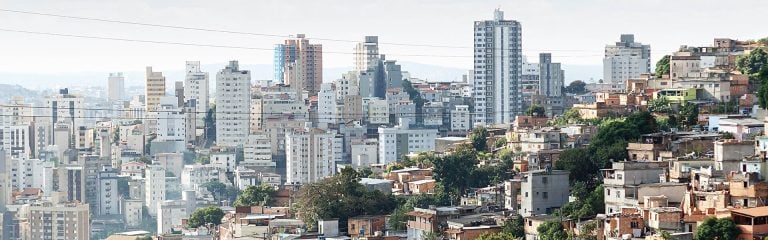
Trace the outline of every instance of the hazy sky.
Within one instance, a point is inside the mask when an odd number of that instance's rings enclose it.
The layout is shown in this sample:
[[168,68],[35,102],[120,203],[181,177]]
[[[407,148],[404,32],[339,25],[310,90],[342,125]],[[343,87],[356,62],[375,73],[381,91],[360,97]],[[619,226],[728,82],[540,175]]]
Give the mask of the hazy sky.
[[[768,1],[729,1],[689,0],[522,0],[508,1],[464,0],[270,0],[225,1],[195,0],[174,1],[138,0],[124,1],[112,0],[22,1],[0,0],[0,8],[86,17],[283,35],[304,33],[309,37],[358,40],[367,35],[379,35],[381,42],[446,45],[466,48],[438,48],[397,46],[382,44],[381,51],[392,59],[470,69],[472,57],[431,57],[397,56],[401,54],[472,56],[472,21],[491,19],[494,8],[501,7],[507,19],[514,19],[523,23],[523,52],[535,61],[539,52],[552,51],[554,60],[573,65],[600,65],[604,45],[618,40],[620,33],[634,33],[638,41],[652,45],[653,61],[683,45],[710,45],[714,37],[750,39],[768,36],[765,11],[768,7]],[[184,60],[197,60],[210,63],[236,59],[249,64],[272,64],[272,51],[226,49],[133,43],[22,34],[0,31],[0,72],[24,73],[29,72],[55,73],[62,72],[139,71],[150,64],[158,70],[183,68]],[[0,12],[0,28],[45,32],[164,41],[266,48],[280,42],[282,38],[237,35],[125,25]],[[328,67],[352,66],[352,55],[324,53],[324,65]],[[351,52],[354,43],[315,41],[324,44],[324,51]]]

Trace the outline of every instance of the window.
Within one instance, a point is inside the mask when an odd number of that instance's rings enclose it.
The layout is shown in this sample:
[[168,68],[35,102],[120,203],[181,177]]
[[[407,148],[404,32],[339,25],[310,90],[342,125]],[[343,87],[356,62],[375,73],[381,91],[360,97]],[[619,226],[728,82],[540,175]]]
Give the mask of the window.
[[546,177],[542,177],[542,182],[543,184],[547,184],[548,182],[548,178]]
[[543,199],[548,199],[548,192],[543,192]]

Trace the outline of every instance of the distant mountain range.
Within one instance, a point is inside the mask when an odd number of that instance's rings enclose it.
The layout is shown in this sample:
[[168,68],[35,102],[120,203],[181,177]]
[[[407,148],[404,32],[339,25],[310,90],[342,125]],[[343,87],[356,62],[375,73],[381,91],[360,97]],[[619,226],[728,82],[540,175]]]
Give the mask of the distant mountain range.
[[[54,74],[50,73],[12,73],[0,72],[0,84],[4,84],[0,94],[5,94],[6,90],[11,91],[20,87],[31,89],[55,89],[76,86],[101,86],[106,87],[108,72],[78,72]],[[441,66],[410,62],[397,62],[402,65],[402,71],[408,71],[412,77],[433,81],[462,81],[462,75],[466,73],[468,69]],[[602,76],[602,66],[596,65],[564,65],[566,76],[566,83],[576,80],[588,81],[593,77],[595,82]],[[252,79],[259,80],[272,79],[272,66],[268,64],[242,64],[241,69],[250,70]],[[143,86],[145,75],[143,69],[136,71],[122,71],[126,77],[126,87],[135,86]],[[167,78],[169,87],[176,81],[182,81],[184,77],[184,69],[155,69],[155,71],[162,71]],[[339,78],[342,73],[349,71],[352,67],[347,68],[324,68],[324,82],[329,82]],[[226,63],[203,64],[201,69],[210,73],[212,80],[215,79],[215,73],[223,67]]]

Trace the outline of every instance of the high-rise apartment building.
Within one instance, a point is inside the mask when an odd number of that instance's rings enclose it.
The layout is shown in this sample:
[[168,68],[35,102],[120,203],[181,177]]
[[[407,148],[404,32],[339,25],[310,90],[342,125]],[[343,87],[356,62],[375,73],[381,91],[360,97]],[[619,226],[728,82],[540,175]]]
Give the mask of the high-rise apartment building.
[[194,107],[194,112],[196,112],[196,123],[195,125],[202,128],[204,125],[204,119],[209,109],[209,73],[201,71],[200,65],[200,61],[186,61],[186,72],[184,94],[184,101],[186,102],[195,101]]
[[171,141],[184,143],[186,139],[186,126],[185,115],[177,104],[177,98],[169,96],[165,97],[162,97],[158,105],[157,120],[157,130],[156,141],[164,141],[168,142]]
[[365,36],[365,40],[356,44],[354,51],[354,62],[355,66],[354,71],[366,71],[370,69],[375,68],[378,64],[379,59],[379,55],[378,36]]
[[307,129],[286,134],[286,180],[287,184],[306,184],[315,182],[326,177],[332,176],[335,170],[337,162],[342,160],[343,144],[343,140],[341,136],[334,133],[326,132],[320,129],[311,129]]
[[166,171],[161,165],[157,164],[153,164],[148,166],[145,170],[145,199],[144,203],[148,210],[148,214],[152,216],[157,216],[157,212],[158,208],[163,201],[165,201],[166,191],[166,184],[165,177]]
[[524,104],[521,89],[522,67],[522,52],[521,25],[518,21],[510,20],[504,20],[504,13],[496,8],[493,20],[479,21],[474,22],[474,78],[473,82],[474,90],[474,111],[475,123],[486,124],[509,123],[513,121],[515,116],[522,113]]
[[184,81],[176,81],[175,83],[174,92],[175,96],[177,99],[177,106],[182,107],[183,107],[185,102],[184,89]]
[[603,64],[604,72],[603,79],[605,83],[620,84],[625,84],[628,79],[641,77],[639,74],[650,73],[651,69],[650,55],[651,51],[650,45],[645,45],[634,41],[634,34],[621,34],[620,41],[613,44],[606,45],[605,50],[605,56],[603,60]]
[[119,101],[124,99],[125,85],[125,80],[123,74],[119,72],[117,73],[110,73],[108,80],[108,101]]
[[539,95],[543,95],[549,97],[562,97],[562,89],[564,86],[564,70],[562,70],[560,63],[553,63],[551,53],[541,53],[539,57],[540,76],[539,79]]
[[160,98],[166,95],[166,80],[162,73],[163,72],[154,72],[151,67],[147,67],[146,70],[145,101],[145,108],[147,113],[155,112],[160,101]]
[[250,94],[251,78],[250,71],[239,69],[238,61],[230,61],[229,65],[217,73],[216,86],[216,141],[219,146],[233,146],[243,145],[247,139],[249,131],[250,109],[250,103],[251,99]]
[[76,203],[55,204],[48,202],[31,204],[28,208],[24,208],[26,219],[20,226],[22,239],[90,239],[91,230],[90,229],[90,216],[88,204]]
[[47,136],[51,136],[48,143],[50,145],[56,144],[52,140],[56,138],[57,132],[52,130],[56,129],[57,124],[64,124],[69,126],[69,144],[65,146],[58,145],[60,149],[66,149],[74,146],[76,133],[74,132],[79,128],[85,126],[84,120],[85,120],[84,98],[78,95],[70,94],[68,89],[60,89],[59,94],[58,94],[47,97],[45,101],[46,113],[43,117],[46,121],[48,126],[51,127],[46,129],[53,132]]
[[304,34],[297,34],[296,38],[289,39],[285,40],[284,44],[279,44],[275,46],[275,51],[274,62],[276,83],[288,84],[298,91],[308,91],[311,96],[315,96],[320,89],[322,81],[322,44],[311,44]]
[[97,176],[98,188],[98,203],[97,214],[100,215],[117,215],[121,214],[120,202],[122,199],[118,190],[118,171],[107,165],[103,165]]
[[539,87],[540,67],[538,63],[531,63],[524,59],[522,66],[521,85],[523,100],[526,105],[522,109],[527,109],[532,103],[532,97],[539,93]]

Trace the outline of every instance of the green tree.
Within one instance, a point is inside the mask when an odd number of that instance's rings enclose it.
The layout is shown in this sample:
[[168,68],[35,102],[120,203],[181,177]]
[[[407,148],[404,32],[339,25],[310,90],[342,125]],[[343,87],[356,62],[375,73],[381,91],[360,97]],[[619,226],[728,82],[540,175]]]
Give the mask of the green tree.
[[226,188],[227,186],[223,183],[214,180],[203,184],[200,186],[204,188],[213,195],[214,199],[221,200],[224,196],[226,192]]
[[757,74],[764,66],[768,65],[768,53],[763,48],[759,48],[750,52],[748,55],[740,57],[737,61],[737,69],[741,71],[743,74],[752,75]]
[[196,228],[200,226],[205,226],[210,224],[216,226],[220,224],[224,214],[223,210],[217,207],[207,207],[201,208],[195,210],[192,214],[188,221],[188,226],[191,228]]
[[735,139],[735,137],[732,133],[728,132],[721,132],[721,138],[724,139]]
[[759,72],[756,77],[760,85],[759,86],[757,95],[758,99],[758,103],[760,107],[764,109],[768,108],[768,64],[764,65],[763,66]]
[[478,127],[473,129],[470,135],[470,139],[472,143],[472,145],[476,151],[486,151],[487,149],[487,139],[489,135],[486,128],[484,127]]
[[446,188],[457,191],[459,194],[463,194],[468,187],[469,187],[471,175],[476,169],[477,159],[476,160],[477,152],[473,148],[466,145],[460,145],[455,151],[440,158],[434,163],[433,172],[435,180],[441,182]]
[[586,87],[586,83],[580,80],[576,80],[572,82],[565,88],[565,92],[567,93],[576,94],[580,94],[585,93],[587,92]]
[[562,151],[558,159],[555,163],[555,169],[569,171],[571,182],[591,182],[597,175],[601,166],[597,166],[593,161],[588,151],[585,149],[574,148],[576,149],[567,149]]
[[237,197],[234,203],[235,207],[250,206],[270,206],[274,199],[276,192],[274,187],[264,184],[256,186],[249,186],[244,189]]
[[525,115],[530,116],[543,117],[547,115],[545,115],[545,111],[546,111],[544,107],[537,105],[532,105],[525,111]]
[[517,237],[509,233],[503,232],[500,232],[496,233],[485,233],[481,235],[477,238],[474,239],[478,240],[508,240],[521,239],[521,237]]
[[733,221],[732,219],[728,218],[707,218],[702,224],[697,227],[695,235],[697,240],[698,239],[729,240],[735,240],[740,233],[739,229]]
[[668,231],[662,230],[660,233],[660,238],[661,236],[662,240],[671,240],[673,239],[671,235]]
[[670,74],[670,55],[666,55],[656,62],[655,75],[657,78],[662,78],[662,76],[666,74]]
[[659,98],[655,99],[653,99],[648,101],[648,109],[650,112],[663,113],[667,113],[671,112],[670,103],[666,98],[662,97]]
[[422,240],[439,240],[443,239],[443,235],[441,233],[433,231],[428,231],[430,232],[424,232],[421,237]]
[[367,189],[366,187],[359,183],[360,177],[354,169],[347,167],[341,171],[341,173],[329,178],[324,179],[318,182],[304,185],[300,189],[295,203],[295,207],[301,220],[311,229],[316,229],[318,219],[324,219],[335,218],[339,219],[340,226],[347,226],[347,218],[362,215],[374,215],[390,213],[396,206],[396,202],[393,196],[381,192],[377,190],[373,191]]
[[693,103],[687,102],[680,110],[681,119],[683,120],[685,125],[689,126],[693,126],[698,124],[698,121],[699,109],[697,105]]
[[568,238],[568,234],[564,229],[561,222],[557,221],[548,221],[538,226],[537,231],[539,234],[539,240],[562,240]]
[[518,214],[519,215],[511,216],[509,220],[505,221],[503,225],[502,232],[514,238],[522,238],[525,236],[524,227],[525,221],[523,217]]

